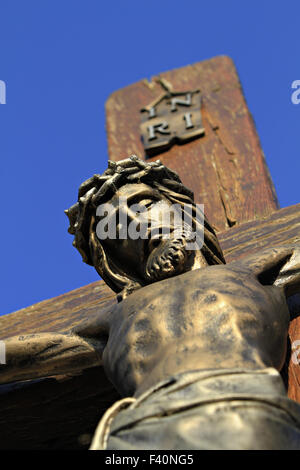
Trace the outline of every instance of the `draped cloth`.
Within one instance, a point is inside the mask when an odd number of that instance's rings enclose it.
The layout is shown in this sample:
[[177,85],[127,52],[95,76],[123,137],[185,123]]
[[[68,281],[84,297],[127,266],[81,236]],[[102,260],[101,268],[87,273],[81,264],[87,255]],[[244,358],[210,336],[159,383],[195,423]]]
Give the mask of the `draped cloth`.
[[275,450],[300,450],[300,405],[288,398],[280,374],[273,368],[257,370],[230,369],[191,371],[173,376],[159,383],[137,398],[126,398],[114,404],[105,414],[99,424],[94,436],[91,449],[126,450]]

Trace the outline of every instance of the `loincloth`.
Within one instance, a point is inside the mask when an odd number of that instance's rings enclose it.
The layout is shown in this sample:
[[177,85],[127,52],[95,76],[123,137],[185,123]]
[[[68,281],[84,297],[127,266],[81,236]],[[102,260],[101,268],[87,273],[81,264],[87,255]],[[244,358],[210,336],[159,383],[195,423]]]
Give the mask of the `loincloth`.
[[262,370],[252,371],[242,369],[193,371],[180,374],[161,382],[136,399],[130,398],[119,401],[105,414],[97,429],[90,449],[131,450],[171,450],[176,449],[183,450],[240,449],[255,450],[266,449],[270,450],[281,449],[300,450],[300,405],[288,398],[280,375],[275,369],[270,368]]

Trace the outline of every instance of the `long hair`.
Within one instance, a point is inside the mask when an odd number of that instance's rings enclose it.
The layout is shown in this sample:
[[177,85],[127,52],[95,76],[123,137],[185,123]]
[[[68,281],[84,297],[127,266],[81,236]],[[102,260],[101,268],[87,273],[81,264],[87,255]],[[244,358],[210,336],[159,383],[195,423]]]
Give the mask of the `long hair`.
[[[183,207],[186,204],[192,205],[195,216],[197,208],[194,202],[194,194],[183,185],[177,173],[166,167],[159,161],[148,163],[135,156],[116,162],[108,161],[108,169],[101,175],[95,175],[80,185],[77,203],[65,211],[69,219],[70,225],[68,231],[75,236],[73,243],[82,256],[84,262],[95,267],[98,273],[109,286],[117,293],[122,292],[122,299],[132,292],[146,284],[145,280],[121,270],[113,260],[109,258],[96,234],[96,210],[99,205],[108,201],[116,192],[119,188],[126,184],[141,183],[147,184],[161,193],[173,204],[179,204]],[[209,265],[226,263],[215,233],[204,216],[204,241],[201,252]]]

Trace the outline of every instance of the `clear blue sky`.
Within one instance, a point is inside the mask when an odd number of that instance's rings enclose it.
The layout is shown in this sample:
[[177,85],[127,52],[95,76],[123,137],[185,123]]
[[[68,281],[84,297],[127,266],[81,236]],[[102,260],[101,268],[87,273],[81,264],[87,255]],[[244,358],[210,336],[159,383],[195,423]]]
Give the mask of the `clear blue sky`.
[[222,54],[231,55],[237,67],[249,107],[254,118],[282,208],[300,202],[299,186],[300,106],[291,104],[291,83],[300,78],[299,31],[300,1],[238,0],[215,1],[141,0],[1,0],[0,7],[0,78],[7,84],[7,105],[0,105],[1,216],[1,315],[81,286],[98,279],[93,269],[81,262],[80,256],[72,246],[72,238],[67,232],[67,219],[62,211],[75,202],[78,185],[93,174],[104,171],[107,161],[104,104],[109,94],[117,89],[158,73]]

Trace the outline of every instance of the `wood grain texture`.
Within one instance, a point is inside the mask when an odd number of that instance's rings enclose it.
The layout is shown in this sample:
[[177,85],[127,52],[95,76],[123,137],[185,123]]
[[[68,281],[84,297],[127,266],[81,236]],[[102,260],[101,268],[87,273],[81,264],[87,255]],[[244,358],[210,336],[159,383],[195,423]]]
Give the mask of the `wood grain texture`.
[[261,249],[267,248],[273,246],[290,243],[300,243],[300,203],[274,212],[270,216],[262,218],[258,221],[249,222],[218,234],[222,249],[225,253],[226,263],[257,252]]
[[87,317],[96,316],[103,310],[116,302],[116,297],[114,292],[102,281],[97,281],[93,283],[48,300],[43,301],[13,313],[6,315],[0,317],[0,338],[4,339],[8,337],[30,333],[53,332],[65,332]]
[[[0,439],[0,448],[41,448],[60,449],[86,448],[88,444],[88,435],[92,434],[98,421],[103,413],[119,396],[104,374],[102,367],[86,370],[82,375],[55,377],[12,385],[0,386],[0,421],[6,435]],[[103,308],[108,308],[116,302],[114,294],[101,280],[55,298],[44,301],[0,318],[0,340],[13,335],[47,331],[66,331],[89,315],[99,315]],[[232,261],[272,245],[300,242],[300,204],[274,212],[271,216],[258,221],[253,221],[220,233],[219,238],[227,261]],[[289,397],[300,402],[300,365],[292,363],[290,352],[285,371],[287,375]],[[300,321],[296,317],[290,324],[290,343],[300,339]],[[300,301],[295,301],[294,314],[300,313]]]
[[[252,118],[244,98],[240,82],[232,60],[224,55],[212,59],[160,74],[172,87],[175,92],[200,89],[203,97],[202,117],[206,135],[183,145],[175,145],[167,151],[148,160],[160,160],[179,174],[185,185],[194,191],[196,202],[205,204],[205,212],[211,224],[219,231],[240,223],[264,217],[278,208],[275,192],[271,181]],[[151,82],[144,80],[114,92],[106,102],[108,150],[110,159],[116,161],[135,154],[142,158],[144,153],[140,132],[141,109],[150,103],[161,94],[162,90],[155,76]]]
[[120,398],[118,394],[105,376],[102,367],[87,370],[79,376],[61,376],[0,387],[0,426],[1,430],[0,449],[22,449],[29,450],[48,449],[52,450],[59,449],[87,449],[91,438],[102,415],[112,403]]

